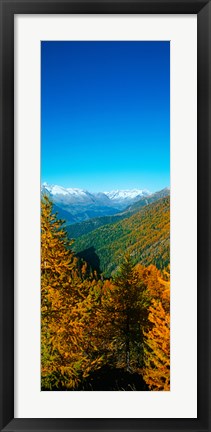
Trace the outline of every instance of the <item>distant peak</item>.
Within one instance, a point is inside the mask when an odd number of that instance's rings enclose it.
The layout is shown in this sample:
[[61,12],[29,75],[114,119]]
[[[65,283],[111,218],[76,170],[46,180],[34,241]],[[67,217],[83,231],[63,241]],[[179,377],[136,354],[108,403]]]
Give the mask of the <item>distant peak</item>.
[[122,199],[121,200],[133,199],[137,197],[141,197],[150,195],[150,192],[146,190],[142,189],[127,189],[125,190],[115,190],[108,192],[103,192],[112,200]]

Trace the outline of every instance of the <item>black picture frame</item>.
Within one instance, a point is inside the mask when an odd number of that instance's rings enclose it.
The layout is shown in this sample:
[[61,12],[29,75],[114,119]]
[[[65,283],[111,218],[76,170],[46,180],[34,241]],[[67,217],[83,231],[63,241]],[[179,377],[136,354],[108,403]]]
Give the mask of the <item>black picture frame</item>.
[[[210,192],[211,150],[210,146],[211,130],[211,85],[210,81],[211,59],[211,5],[210,0],[121,0],[86,1],[56,0],[0,0],[0,83],[1,106],[0,113],[1,124],[0,131],[0,206],[1,210],[0,227],[0,344],[0,430],[5,431],[84,431],[92,430],[113,431],[121,430],[126,431],[138,430],[143,431],[210,431],[211,400],[210,396],[211,382],[211,374],[210,361],[211,357],[210,322],[210,269],[211,259],[210,212],[211,200]],[[66,14],[71,13],[152,14],[197,14],[197,97],[198,101],[197,110],[197,138],[198,142],[197,161],[198,227],[197,235],[198,243],[198,300],[197,304],[198,320],[198,369],[197,373],[198,389],[197,397],[198,415],[197,419],[79,419],[14,419],[14,14]]]

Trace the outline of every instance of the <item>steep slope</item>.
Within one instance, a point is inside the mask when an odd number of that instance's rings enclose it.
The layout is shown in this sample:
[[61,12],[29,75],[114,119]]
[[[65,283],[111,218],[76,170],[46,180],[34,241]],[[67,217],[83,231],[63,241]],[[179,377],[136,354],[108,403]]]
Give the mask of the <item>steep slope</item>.
[[89,233],[93,231],[102,226],[110,224],[127,218],[138,212],[141,208],[154,202],[159,200],[159,199],[170,195],[170,188],[166,188],[153,194],[147,197],[143,197],[138,201],[128,207],[122,212],[115,215],[93,218],[86,221],[69,225],[66,227],[69,237],[75,239],[81,236]]
[[69,238],[71,238],[75,239],[91,232],[102,226],[114,223],[123,219],[128,216],[124,216],[122,213],[111,216],[105,216],[93,218],[90,219],[79,223],[75,223],[66,226],[66,230],[68,234]]
[[73,247],[74,251],[81,257],[82,257],[94,268],[101,272],[108,278],[121,262],[124,254],[128,251],[133,258],[135,263],[140,262],[145,265],[154,264],[159,268],[166,266],[169,262],[170,258],[170,197],[164,197],[157,201],[144,207],[139,211],[126,219],[114,223],[109,225],[105,225],[77,239]]
[[132,213],[137,211],[139,210],[146,205],[148,205],[158,200],[167,196],[170,196],[170,188],[167,187],[163,189],[154,193],[147,197],[144,197],[138,201],[129,206],[125,209],[125,212],[129,213],[133,214]]

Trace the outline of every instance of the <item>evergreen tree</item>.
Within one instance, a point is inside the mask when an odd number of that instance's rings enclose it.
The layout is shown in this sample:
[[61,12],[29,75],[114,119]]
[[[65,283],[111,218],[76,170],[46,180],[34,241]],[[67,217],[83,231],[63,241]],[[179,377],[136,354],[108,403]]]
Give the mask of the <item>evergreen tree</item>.
[[117,366],[125,369],[130,372],[135,371],[142,361],[142,338],[143,326],[147,316],[146,301],[146,291],[143,283],[139,276],[139,274],[134,268],[130,256],[126,255],[118,273],[114,280],[114,284],[115,288],[112,294],[113,302],[113,318],[112,316],[114,334],[113,335],[114,348],[116,352]]

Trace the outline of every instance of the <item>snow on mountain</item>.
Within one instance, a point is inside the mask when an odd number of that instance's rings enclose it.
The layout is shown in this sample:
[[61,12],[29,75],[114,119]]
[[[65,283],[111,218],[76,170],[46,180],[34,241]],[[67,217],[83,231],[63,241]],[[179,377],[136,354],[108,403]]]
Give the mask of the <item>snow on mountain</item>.
[[63,195],[68,195],[68,191],[64,188],[60,186],[54,185],[48,185],[47,183],[43,183],[42,188],[43,190],[47,190],[50,194],[54,195],[58,194]]
[[58,202],[57,203],[61,201],[64,202],[64,200],[67,204],[76,203],[95,203],[95,199],[94,195],[85,190],[77,188],[65,188],[61,186],[55,185],[50,185],[46,183],[43,183],[42,188],[42,192],[48,191],[48,193],[52,196],[53,200],[53,201]]
[[50,185],[46,183],[42,183],[44,184],[42,185],[47,191],[53,195],[67,195],[84,196],[86,193],[87,192],[83,190],[78,188],[65,188],[61,186],[55,185]]
[[42,194],[47,193],[52,199],[54,203],[59,206],[64,210],[70,211],[72,212],[77,205],[77,211],[80,211],[80,207],[103,207],[103,213],[106,212],[106,209],[109,209],[109,214],[112,208],[114,213],[116,210],[117,212],[125,208],[129,205],[146,196],[151,195],[148,191],[140,189],[124,190],[114,190],[110,192],[104,192],[92,193],[86,190],[78,188],[66,188],[61,186],[55,185],[50,185],[47,183],[42,183]]
[[151,195],[149,191],[142,189],[137,189],[115,190],[108,192],[104,192],[92,193],[86,190],[78,188],[67,188],[56,185],[50,185],[47,183],[43,183],[41,189],[41,193],[49,195],[55,207],[55,210],[60,213],[60,217],[68,221],[68,223],[80,222],[92,218],[102,216],[113,215],[125,210],[128,206],[132,205],[141,199]]
[[145,196],[149,196],[150,194],[150,192],[146,190],[137,189],[133,189],[131,190],[115,190],[108,192],[104,192],[110,199],[114,201],[131,200],[138,198],[141,198]]
[[42,195],[47,194],[51,199],[58,214],[62,218],[65,211],[64,219],[69,223],[80,222],[95,217],[111,215],[116,214],[119,210],[119,206],[111,200],[103,193],[91,193],[86,190],[81,189],[77,188],[66,188],[56,185],[50,185],[46,183],[43,183],[41,189]]
[[68,203],[75,202],[79,203],[82,202],[88,202],[92,203],[101,202],[108,205],[113,201],[118,202],[135,200],[151,194],[148,191],[140,189],[124,190],[114,190],[109,192],[105,192],[91,193],[86,190],[81,189],[77,188],[65,188],[61,186],[55,185],[48,185],[47,183],[43,183],[42,187],[42,191],[47,191],[55,199],[62,199],[62,196],[64,196],[66,201],[70,202]]

